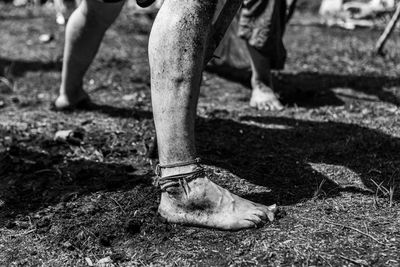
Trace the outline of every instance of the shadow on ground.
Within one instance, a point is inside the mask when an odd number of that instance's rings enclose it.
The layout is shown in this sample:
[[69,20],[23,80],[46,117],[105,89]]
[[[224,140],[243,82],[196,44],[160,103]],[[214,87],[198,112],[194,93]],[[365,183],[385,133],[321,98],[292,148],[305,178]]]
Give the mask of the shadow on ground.
[[[400,94],[387,90],[387,87],[400,87],[400,80],[396,78],[387,76],[348,75],[312,72],[301,72],[296,74],[284,73],[279,73],[275,76],[274,81],[275,90],[281,97],[283,103],[290,106],[294,105],[311,108],[329,105],[334,106],[344,105],[344,102],[338,97],[355,98],[359,100],[376,101],[382,101],[396,105],[400,105]],[[248,69],[239,69],[226,66],[220,66],[208,65],[207,70],[212,73],[215,73],[227,79],[238,82],[250,89],[250,83],[251,71]],[[339,88],[349,89],[377,98],[374,99],[370,97],[366,98],[351,93],[343,95],[332,90]]]
[[[117,107],[105,104],[98,104],[93,102],[89,102],[87,105],[83,106],[82,105],[77,108],[81,110],[82,111],[91,111],[104,114],[115,118],[133,118],[138,120],[147,119],[152,119],[153,116],[152,116],[151,112],[133,108]],[[51,107],[52,110],[57,112],[57,109],[56,111],[53,103]],[[69,111],[70,110],[64,110],[66,111],[61,111],[67,113],[71,112],[75,112],[73,110]]]
[[[292,205],[310,198],[335,196],[342,192],[350,192],[371,195],[377,192],[377,184],[387,189],[391,187],[398,188],[400,184],[398,167],[400,163],[400,159],[397,152],[400,148],[400,140],[384,133],[356,125],[336,122],[316,122],[287,118],[242,116],[239,121],[226,118],[200,118],[197,122],[197,145],[200,155],[207,164],[214,165],[224,168],[256,185],[264,186],[272,190],[272,193],[252,194],[245,196],[256,201],[264,203],[278,203],[282,205]],[[354,177],[361,182],[362,186],[354,184],[355,180],[349,181],[348,173],[335,173],[334,166],[345,167],[348,171],[354,173]],[[334,175],[333,180],[311,166],[318,163],[325,172]],[[149,156],[155,158],[157,153],[155,148]],[[400,195],[397,191],[393,198],[399,201]]]
[[[228,113],[217,113],[206,118],[199,118],[197,122],[197,143],[199,154],[207,164],[223,168],[253,184],[269,188],[273,192],[251,193],[244,196],[255,201],[265,203],[277,203],[281,205],[292,205],[311,198],[322,197],[333,197],[345,191],[370,195],[376,192],[376,184],[382,184],[386,189],[400,184],[398,171],[400,140],[379,131],[356,125],[336,122],[319,122],[280,117],[259,117],[245,116],[234,119],[230,118]],[[150,185],[152,173],[148,166],[133,166],[115,163],[109,164],[89,159],[70,160],[67,156],[70,146],[40,137],[38,142],[34,137],[12,136],[16,140],[23,140],[24,144],[16,142],[0,154],[0,199],[6,203],[3,207],[0,225],[18,214],[32,212],[49,205],[67,201],[77,196],[99,191],[129,190],[140,184]],[[118,117],[135,117],[135,110],[99,105],[99,111]],[[98,149],[107,151],[108,140],[99,139]],[[26,143],[39,144],[42,149],[38,152],[27,148]],[[151,117],[150,113],[143,111],[138,114],[138,119],[147,119]],[[343,166],[349,171],[336,173],[334,166]],[[350,172],[362,182],[363,186],[348,177]],[[120,154],[133,153],[122,145]],[[398,191],[394,197],[397,201],[399,197]],[[321,166],[316,170],[315,165]]]
[[[290,105],[296,104],[300,106],[309,107],[315,107],[329,105],[344,105],[343,101],[338,96],[349,98],[354,98],[359,100],[374,101],[381,101],[396,105],[400,105],[400,94],[386,90],[387,87],[400,87],[400,80],[392,77],[383,76],[349,75],[344,75],[324,73],[303,72],[296,74],[283,74],[276,83],[278,90],[282,94],[284,102]],[[375,100],[369,97],[365,97],[352,94],[345,94],[331,91],[338,88],[350,89],[371,96],[375,96]]]
[[[334,122],[315,122],[286,118],[264,117],[242,117],[239,121],[217,118],[200,120],[197,127],[199,154],[210,164],[225,168],[252,183],[272,189],[272,193],[267,193],[246,196],[258,201],[265,203],[275,202],[284,205],[294,204],[310,198],[321,196],[333,196],[343,191],[348,191],[366,194],[372,194],[377,190],[373,180],[378,184],[382,183],[387,188],[394,185],[399,185],[398,169],[400,158],[397,152],[400,148],[400,140],[378,131],[354,125]],[[343,166],[360,178],[366,189],[349,182],[345,173],[335,173],[329,165]],[[318,171],[309,163],[322,164],[323,172]],[[326,172],[333,176],[334,180],[321,173]]]
[[25,72],[34,71],[61,71],[62,63],[61,61],[51,61],[47,62],[41,61],[34,61],[16,60],[4,58],[0,57],[0,75],[2,76],[6,74],[12,76],[17,77],[22,76]]
[[0,226],[17,216],[30,213],[54,204],[72,201],[80,196],[99,191],[117,191],[115,190],[127,191],[139,185],[146,186],[151,186],[151,179],[152,173],[148,167],[142,166],[135,168],[130,165],[101,163],[94,160],[71,160],[65,159],[65,155],[57,154],[55,151],[60,149],[60,144],[45,140],[42,144],[47,144],[47,149],[42,152],[37,152],[27,149],[20,145],[13,145],[5,152],[0,153],[0,199],[5,203],[2,207],[0,217]]

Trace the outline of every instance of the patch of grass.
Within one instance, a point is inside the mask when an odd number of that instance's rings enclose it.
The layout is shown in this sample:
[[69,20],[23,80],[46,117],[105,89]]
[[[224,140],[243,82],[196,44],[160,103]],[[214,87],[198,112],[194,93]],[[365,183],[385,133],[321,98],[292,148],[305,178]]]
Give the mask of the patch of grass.
[[389,203],[389,207],[393,207],[396,190],[398,185],[396,182],[395,173],[390,179],[388,183],[386,181],[387,186],[385,186],[385,181],[383,181],[378,184],[377,182],[372,179],[373,184],[376,186],[376,189],[374,197],[374,204],[375,208],[379,208],[379,196],[381,195],[387,199]]

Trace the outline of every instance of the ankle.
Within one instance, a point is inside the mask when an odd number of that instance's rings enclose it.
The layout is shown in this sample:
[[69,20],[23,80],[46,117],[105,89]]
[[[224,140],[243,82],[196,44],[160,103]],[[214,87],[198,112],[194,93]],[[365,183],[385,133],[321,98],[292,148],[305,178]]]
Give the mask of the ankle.
[[258,86],[263,85],[270,86],[271,84],[271,80],[267,78],[257,78],[259,77],[255,78],[253,78],[255,77],[251,78],[251,85],[254,87],[260,87]]
[[262,85],[267,86],[271,86],[272,82],[271,81],[271,74],[269,73],[267,73],[263,75],[258,75],[260,74],[253,73],[251,79],[251,84],[253,88],[258,87]]

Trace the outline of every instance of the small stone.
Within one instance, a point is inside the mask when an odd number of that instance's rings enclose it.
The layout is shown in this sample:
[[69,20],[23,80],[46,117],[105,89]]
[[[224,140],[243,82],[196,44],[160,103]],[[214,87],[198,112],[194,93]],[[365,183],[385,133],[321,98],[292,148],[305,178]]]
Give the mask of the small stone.
[[57,14],[56,19],[56,23],[59,25],[65,25],[66,21],[65,17],[61,14],[59,14],[61,13]]
[[67,241],[63,243],[62,242],[62,246],[68,249],[72,250],[73,249],[73,245],[68,241]]
[[127,101],[132,101],[136,99],[138,95],[134,93],[135,94],[131,94],[125,95],[122,97],[122,100]]
[[42,93],[39,93],[37,96],[37,98],[42,100],[46,98],[46,94]]
[[60,130],[62,131],[57,131],[54,137],[55,142],[56,141],[60,141],[69,143],[75,145],[79,145],[81,144],[83,140],[83,136],[84,136],[82,132],[75,130]]
[[110,266],[115,266],[111,263],[113,263],[112,259],[108,256],[108,257],[103,258],[99,260],[96,264],[96,266],[103,267],[103,266],[105,267],[105,266],[109,267]]
[[88,257],[86,257],[85,260],[89,267],[90,266],[94,266],[92,260]]
[[42,43],[47,43],[51,42],[54,38],[53,34],[43,34],[39,36],[39,41]]

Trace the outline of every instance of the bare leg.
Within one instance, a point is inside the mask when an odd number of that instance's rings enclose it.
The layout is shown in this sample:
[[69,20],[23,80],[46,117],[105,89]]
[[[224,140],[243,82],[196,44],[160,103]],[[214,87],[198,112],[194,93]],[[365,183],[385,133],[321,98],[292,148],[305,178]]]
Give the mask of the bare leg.
[[[196,156],[194,126],[205,52],[212,19],[216,6],[216,1],[192,0],[166,0],[163,5],[154,23],[149,45],[149,53],[151,72],[153,110],[158,142],[160,164],[162,165],[193,160]],[[274,215],[275,207],[269,207],[251,202],[232,194],[209,180],[206,174],[183,185],[171,188],[162,193],[159,213],[170,222],[186,224],[228,230],[234,230],[253,227],[268,219],[272,220]],[[196,165],[163,169],[161,175],[163,177],[186,173],[194,170]]]
[[282,110],[283,107],[278,98],[274,92],[271,77],[271,72],[269,59],[265,57],[254,48],[247,44],[250,56],[251,61],[252,75],[251,81],[252,89],[252,94],[250,102],[250,106],[256,108],[260,110]]
[[59,95],[55,103],[56,108],[61,109],[72,108],[82,101],[88,99],[88,95],[84,91],[82,86],[83,78],[85,74],[96,54],[106,30],[107,30],[117,17],[125,1],[114,3],[103,3],[97,0],[84,0],[73,13],[68,21],[66,29],[66,33],[62,74],[62,78]]

